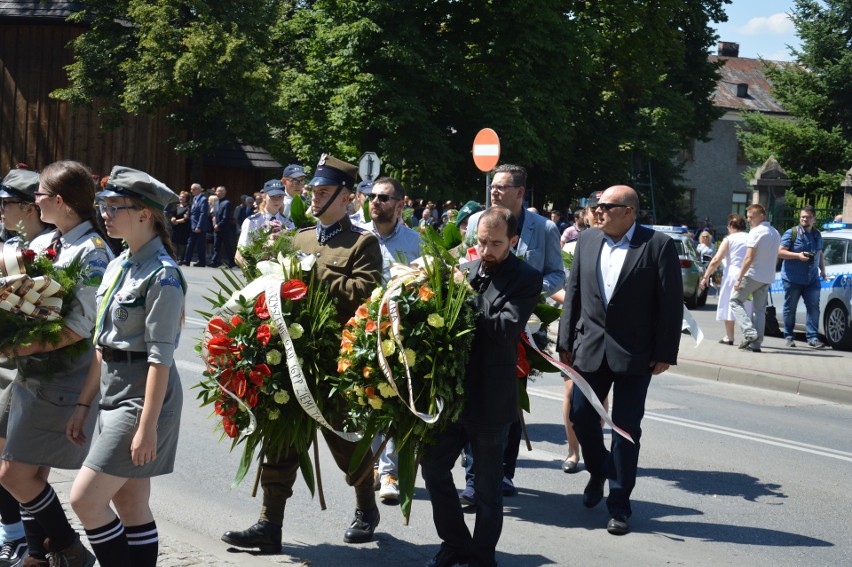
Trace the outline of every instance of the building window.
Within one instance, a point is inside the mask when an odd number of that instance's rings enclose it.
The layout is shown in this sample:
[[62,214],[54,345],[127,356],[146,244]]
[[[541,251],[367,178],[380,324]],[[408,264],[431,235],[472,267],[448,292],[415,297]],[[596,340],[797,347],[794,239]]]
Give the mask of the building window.
[[740,215],[745,216],[746,212],[746,208],[748,205],[748,194],[744,193],[733,193],[732,200],[732,206],[731,213]]
[[694,161],[695,149],[695,141],[696,140],[692,139],[687,147],[681,150],[677,155],[676,159],[678,163],[688,162]]
[[695,206],[695,198],[696,188],[686,188],[682,194],[682,199],[681,204],[682,210],[689,211],[694,210]]

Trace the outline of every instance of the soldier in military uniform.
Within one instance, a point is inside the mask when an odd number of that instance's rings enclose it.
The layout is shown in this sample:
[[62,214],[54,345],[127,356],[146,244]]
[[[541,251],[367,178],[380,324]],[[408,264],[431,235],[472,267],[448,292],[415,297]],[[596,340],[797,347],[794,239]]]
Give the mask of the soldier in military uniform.
[[[339,323],[345,323],[361,303],[367,299],[381,278],[382,258],[379,244],[373,233],[352,224],[345,211],[355,185],[357,167],[324,154],[309,185],[312,189],[311,211],[319,221],[316,226],[303,229],[296,234],[294,242],[296,248],[317,258],[317,274],[337,303]],[[226,543],[243,548],[259,548],[264,552],[279,552],[281,548],[281,529],[286,501],[291,496],[299,465],[298,454],[292,451],[262,464],[261,481],[263,492],[263,504],[259,521],[244,531],[227,531],[222,538]],[[354,473],[346,476],[347,483],[355,486],[356,508],[353,520],[343,536],[346,543],[362,543],[370,541],[379,522],[372,476],[368,474],[373,457],[368,453]],[[321,429],[338,467],[344,472],[348,471],[356,444],[342,439],[332,432]],[[341,417],[329,413],[327,417],[332,424],[340,425]]]
[[[80,447],[87,441],[84,425],[91,414],[98,414],[98,434],[71,489],[71,500],[101,567],[154,567],[158,552],[158,533],[149,504],[151,477],[173,472],[182,404],[182,390],[174,356],[183,317],[186,286],[168,235],[164,208],[179,198],[162,183],[143,172],[123,166],[115,166],[99,199],[99,209],[110,236],[123,239],[128,248],[108,266],[97,294],[98,313],[94,336],[97,353],[66,429],[67,438]],[[90,408],[100,390],[101,398],[98,409]]]
[[[50,247],[57,255],[53,263],[63,269],[76,260],[83,263],[83,277],[75,288],[70,310],[63,318],[63,330],[59,344],[33,344],[16,350],[18,375],[14,384],[8,424],[8,436],[0,467],[0,482],[20,502],[29,551],[28,565],[39,566],[55,565],[92,566],[95,559],[82,544],[77,533],[70,524],[54,490],[46,481],[50,468],[75,469],[80,468],[89,447],[69,444],[62,431],[75,408],[74,403],[84,384],[94,353],[90,339],[95,322],[95,295],[112,254],[105,244],[105,235],[98,224],[94,206],[95,184],[87,167],[75,161],[60,161],[46,167],[39,176],[39,189],[34,195],[43,220],[56,225],[56,230],[33,240],[30,247],[38,252]],[[63,348],[81,341],[89,346],[80,355],[68,356],[61,376],[48,376],[49,369],[39,358],[39,354]],[[95,422],[93,416],[83,426],[90,438]]]

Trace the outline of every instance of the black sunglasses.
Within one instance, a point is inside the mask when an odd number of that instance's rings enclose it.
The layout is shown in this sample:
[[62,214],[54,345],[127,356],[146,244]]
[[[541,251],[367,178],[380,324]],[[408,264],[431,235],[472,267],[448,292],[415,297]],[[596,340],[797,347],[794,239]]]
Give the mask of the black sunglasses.
[[595,208],[600,208],[604,210],[609,211],[615,208],[632,208],[629,206],[624,204],[616,203],[598,203]]
[[371,201],[377,199],[382,203],[386,203],[391,200],[395,200],[395,201],[399,200],[399,199],[390,195],[384,194],[372,194],[368,197]]

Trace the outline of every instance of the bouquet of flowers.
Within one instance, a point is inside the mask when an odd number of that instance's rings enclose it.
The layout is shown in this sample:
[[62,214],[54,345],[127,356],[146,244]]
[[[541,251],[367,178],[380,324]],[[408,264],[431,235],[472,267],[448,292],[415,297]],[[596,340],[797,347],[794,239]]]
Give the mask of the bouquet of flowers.
[[336,390],[344,395],[349,405],[349,420],[346,425],[349,430],[363,431],[364,437],[353,459],[354,464],[360,462],[374,436],[380,432],[395,439],[398,454],[400,498],[401,507],[407,523],[413,495],[418,453],[439,431],[458,419],[463,406],[465,368],[473,338],[475,307],[471,289],[463,275],[453,269],[454,259],[432,242],[432,256],[425,256],[410,266],[398,264],[391,267],[392,279],[385,287],[379,287],[346,324],[342,332]]
[[[83,277],[83,264],[78,260],[64,268],[58,268],[53,264],[56,254],[51,248],[38,255],[33,250],[0,243],[0,327],[3,331],[0,341],[0,351],[14,355],[17,349],[36,343],[56,344],[60,342],[63,326],[62,317],[70,307],[74,287]],[[59,351],[38,355],[44,364],[45,369],[54,372],[62,370],[62,359],[72,358],[88,348],[86,341],[80,341]]]
[[206,331],[196,348],[207,365],[203,380],[197,385],[202,406],[211,405],[225,436],[232,440],[232,449],[242,444],[243,452],[234,483],[239,483],[245,476],[256,454],[278,454],[295,449],[300,456],[300,469],[312,493],[314,489],[313,467],[306,450],[313,439],[318,422],[328,427],[322,416],[322,405],[326,398],[318,389],[328,375],[335,372],[336,359],[328,354],[338,349],[339,325],[335,319],[336,309],[330,297],[316,279],[313,256],[298,258],[293,252],[289,232],[277,234],[269,247],[280,251],[274,260],[260,260],[254,255],[244,269],[245,280],[235,273],[223,270],[224,278],[215,280],[220,287],[207,299],[213,308],[210,313],[200,313],[209,320]]

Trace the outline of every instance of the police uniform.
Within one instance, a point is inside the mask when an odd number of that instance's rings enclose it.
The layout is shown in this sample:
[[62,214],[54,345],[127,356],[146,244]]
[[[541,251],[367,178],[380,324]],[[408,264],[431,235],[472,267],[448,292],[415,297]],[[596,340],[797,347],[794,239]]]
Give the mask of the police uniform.
[[[345,212],[341,220],[326,228],[320,224],[300,230],[294,237],[294,249],[316,256],[317,279],[327,286],[328,292],[337,302],[337,320],[343,324],[353,315],[358,306],[368,298],[381,278],[382,258],[379,242],[371,232],[352,224]],[[291,496],[299,467],[299,455],[294,451],[283,451],[281,456],[267,455],[267,462],[262,465],[261,484],[263,491],[263,505],[258,523],[244,531],[224,533],[222,540],[238,547],[259,547],[264,550],[280,549],[281,529],[286,501]],[[357,444],[346,441],[322,427],[321,431],[339,468],[346,473],[346,482],[355,487],[357,506],[355,519],[344,537],[344,541],[354,543],[369,541],[378,519],[372,476],[364,474],[371,465],[371,455],[367,453],[357,471],[351,474],[347,473]],[[358,168],[324,155],[309,186],[334,185],[352,190]],[[333,399],[326,406],[326,417],[332,425],[341,428],[343,417],[340,408],[335,408]],[[365,532],[362,513],[368,511],[371,527]]]
[[[104,318],[97,330],[96,346],[102,352],[101,396],[97,427],[98,437],[93,443],[84,465],[94,470],[125,478],[146,478],[172,472],[176,453],[183,396],[180,380],[174,359],[184,309],[186,285],[181,271],[162,243],[160,237],[155,236],[132,255],[127,249],[108,266],[97,295],[98,314]],[[142,466],[132,464],[130,448],[144,406],[149,364],[160,364],[169,368],[169,379],[157,425],[157,458]],[[104,190],[97,197],[134,197],[161,209],[178,198],[169,189],[143,172],[116,165]]]
[[[81,355],[66,361],[61,375],[56,375],[43,363],[40,354],[17,358],[18,376],[14,384],[8,424],[8,437],[2,459],[24,463],[70,469],[79,469],[88,451],[88,443],[80,448],[65,439],[65,426],[74,412],[76,403],[87,376],[94,351],[90,346]],[[84,221],[63,235],[58,229],[32,240],[31,248],[39,252],[51,246],[61,248],[54,263],[57,268],[65,268],[75,260],[82,260],[84,276],[75,288],[69,312],[63,318],[63,324],[89,344],[96,317],[95,296],[106,268],[113,255],[89,221]],[[90,440],[94,421],[94,415],[87,422],[84,433]]]
[[[248,217],[243,221],[238,242],[238,247],[247,247],[259,229],[266,223],[274,220],[280,222],[283,228],[290,230],[295,226],[291,220],[279,212],[273,215],[265,212],[259,212]],[[275,179],[271,179],[266,182],[262,190],[263,193],[270,196],[285,195],[286,200],[286,194],[283,183],[279,180]]]

